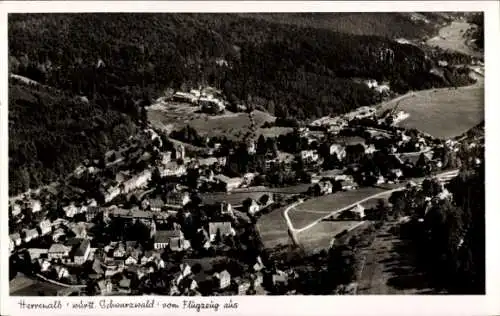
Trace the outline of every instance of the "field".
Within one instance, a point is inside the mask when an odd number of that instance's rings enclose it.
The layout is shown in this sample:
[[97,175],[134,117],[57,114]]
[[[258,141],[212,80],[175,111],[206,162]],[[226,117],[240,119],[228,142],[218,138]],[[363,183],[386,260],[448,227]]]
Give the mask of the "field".
[[399,109],[409,113],[410,117],[400,123],[400,126],[407,128],[415,128],[439,138],[448,138],[460,135],[484,120],[484,90],[481,84],[472,88],[442,89],[435,91],[423,91],[416,93],[414,97],[406,98],[400,102]]
[[[213,136],[226,136],[229,138],[240,139],[249,131],[250,121],[247,113],[234,113],[227,111],[223,114],[219,115],[209,115],[199,112],[199,108],[185,103],[167,102],[160,102],[153,105],[148,108],[148,119],[155,127],[169,131],[180,128],[188,124],[195,128],[200,135]],[[253,115],[258,132],[267,136],[276,135],[288,132],[287,128],[274,128],[258,129],[265,122],[272,122],[276,119],[267,113],[260,111],[254,111]]]
[[283,216],[283,212],[285,208],[279,208],[267,214],[262,215],[259,219],[257,223],[257,227],[260,233],[264,246],[268,249],[274,248],[281,245],[288,245],[290,240],[289,239],[287,227],[285,220]]
[[262,135],[265,137],[277,137],[281,135],[287,134],[293,131],[293,128],[289,127],[272,127],[268,128],[259,128],[257,132],[258,135]]
[[334,236],[343,231],[351,229],[363,222],[355,221],[324,221],[319,223],[313,227],[305,231],[303,231],[297,234],[299,241],[301,245],[307,253],[311,253],[319,251],[324,249],[328,249],[331,245],[332,240]]
[[41,292],[46,296],[56,296],[58,291],[65,288],[60,286],[46,282],[42,281],[33,280],[22,275],[18,275],[12,280],[11,280],[9,285],[10,289],[10,296],[39,296]]
[[343,208],[359,200],[378,193],[385,191],[384,189],[369,187],[351,191],[340,192],[311,199],[289,211],[289,216],[295,228],[299,229],[306,226],[316,220],[327,215],[335,210]]
[[464,22],[455,21],[450,24],[440,29],[439,36],[436,36],[428,40],[427,44],[431,46],[437,46],[443,49],[448,50],[452,50],[460,52],[466,54],[474,56],[481,56],[480,52],[476,52],[467,45],[467,40],[464,36],[465,32],[472,26],[468,23]]
[[[215,136],[224,136],[235,139],[242,139],[249,130],[250,124],[250,120],[247,113],[233,113],[221,116],[207,116],[195,119],[188,122],[191,126],[197,130],[200,135]],[[257,128],[265,122],[272,122],[276,119],[267,113],[259,111],[254,111],[253,116]]]
[[364,259],[362,262],[362,269],[358,281],[358,294],[362,295],[371,294],[381,295],[396,294],[436,294],[433,289],[429,288],[424,276],[413,268],[413,262],[414,258],[410,247],[395,234],[390,231],[396,225],[393,223],[386,223],[376,234],[375,239],[371,245],[365,249],[359,249]]

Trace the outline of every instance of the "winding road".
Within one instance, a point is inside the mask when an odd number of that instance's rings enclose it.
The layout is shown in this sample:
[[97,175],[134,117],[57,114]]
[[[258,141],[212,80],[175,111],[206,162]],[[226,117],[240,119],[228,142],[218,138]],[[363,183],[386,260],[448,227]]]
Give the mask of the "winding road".
[[[290,205],[283,211],[283,215],[287,224],[289,232],[294,234],[302,232],[307,230],[313,227],[317,224],[333,215],[352,208],[369,200],[376,198],[382,197],[397,191],[403,190],[406,186],[409,181],[396,188],[392,189],[369,196],[359,200],[347,206],[333,211],[322,217],[315,220],[306,226],[298,229],[294,227],[292,222],[288,214],[288,212],[304,202],[302,199],[297,202]],[[444,172],[435,175],[433,176],[439,179],[445,179],[456,176],[460,170],[457,169]],[[426,178],[420,178],[416,179],[411,179],[417,183],[421,183]]]

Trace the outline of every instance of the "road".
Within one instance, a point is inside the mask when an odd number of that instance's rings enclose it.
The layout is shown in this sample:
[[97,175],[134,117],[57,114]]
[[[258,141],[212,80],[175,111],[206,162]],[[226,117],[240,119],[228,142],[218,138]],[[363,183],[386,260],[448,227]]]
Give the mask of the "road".
[[[369,200],[382,197],[405,188],[407,183],[412,180],[409,180],[409,181],[403,184],[399,187],[375,194],[359,200],[347,206],[340,209],[335,210],[320,218],[312,222],[306,226],[299,229],[295,228],[288,214],[288,212],[297,206],[303,203],[305,200],[299,200],[298,202],[294,203],[289,206],[284,210],[283,215],[287,224],[288,230],[294,234],[302,232],[311,228],[322,221],[336,214],[341,212],[352,208]],[[456,169],[448,171],[435,175],[438,179],[452,177],[457,175],[459,170]],[[413,179],[416,183],[420,183],[426,178],[419,178],[417,179]]]

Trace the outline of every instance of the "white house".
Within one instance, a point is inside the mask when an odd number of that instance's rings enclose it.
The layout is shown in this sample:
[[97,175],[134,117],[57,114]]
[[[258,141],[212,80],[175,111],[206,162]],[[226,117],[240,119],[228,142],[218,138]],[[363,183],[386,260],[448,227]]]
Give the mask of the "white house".
[[52,226],[50,220],[47,219],[40,222],[38,226],[40,230],[40,232],[42,236],[47,234],[51,232],[52,228]]
[[332,155],[336,154],[338,159],[341,160],[345,158],[346,154],[345,147],[339,144],[332,144],[330,147],[330,155]]
[[151,176],[152,174],[150,170],[146,170],[141,173],[124,182],[123,185],[123,189],[124,193],[127,193],[139,188],[146,186],[149,181],[151,180]]
[[30,229],[28,230],[24,230],[24,242],[28,243],[29,242],[39,237],[39,233],[38,233],[37,229]]
[[230,178],[224,175],[220,174],[213,177],[218,183],[222,184],[224,188],[227,192],[231,191],[236,188],[237,188],[241,185],[243,181],[242,178],[234,177],[236,178]]

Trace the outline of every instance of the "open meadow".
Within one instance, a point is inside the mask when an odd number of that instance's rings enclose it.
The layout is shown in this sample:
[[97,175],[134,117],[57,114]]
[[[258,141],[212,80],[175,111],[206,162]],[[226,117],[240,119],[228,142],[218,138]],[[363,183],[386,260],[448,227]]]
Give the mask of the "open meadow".
[[366,187],[351,191],[339,192],[332,194],[310,199],[290,210],[288,214],[293,224],[294,228],[299,229],[306,226],[312,222],[321,218],[336,210],[341,209],[357,201],[378,193],[384,192],[384,189],[372,187]]
[[297,233],[297,236],[301,245],[306,252],[307,253],[314,253],[318,252],[322,250],[327,250],[331,246],[332,240],[335,236],[345,230],[349,230],[357,226],[363,222],[355,221],[322,221],[311,228],[307,230]]
[[440,89],[435,91],[429,90],[417,92],[415,96],[403,99],[399,105],[399,109],[409,113],[410,117],[400,123],[399,125],[406,128],[415,128],[439,138],[448,138],[460,135],[484,120],[484,90],[482,85],[476,85],[473,87],[468,87],[453,89]]
[[266,249],[271,249],[281,245],[288,245],[290,241],[288,234],[288,230],[283,214],[285,207],[274,210],[267,214],[262,215],[259,219],[257,223],[257,227],[259,231],[262,240]]

